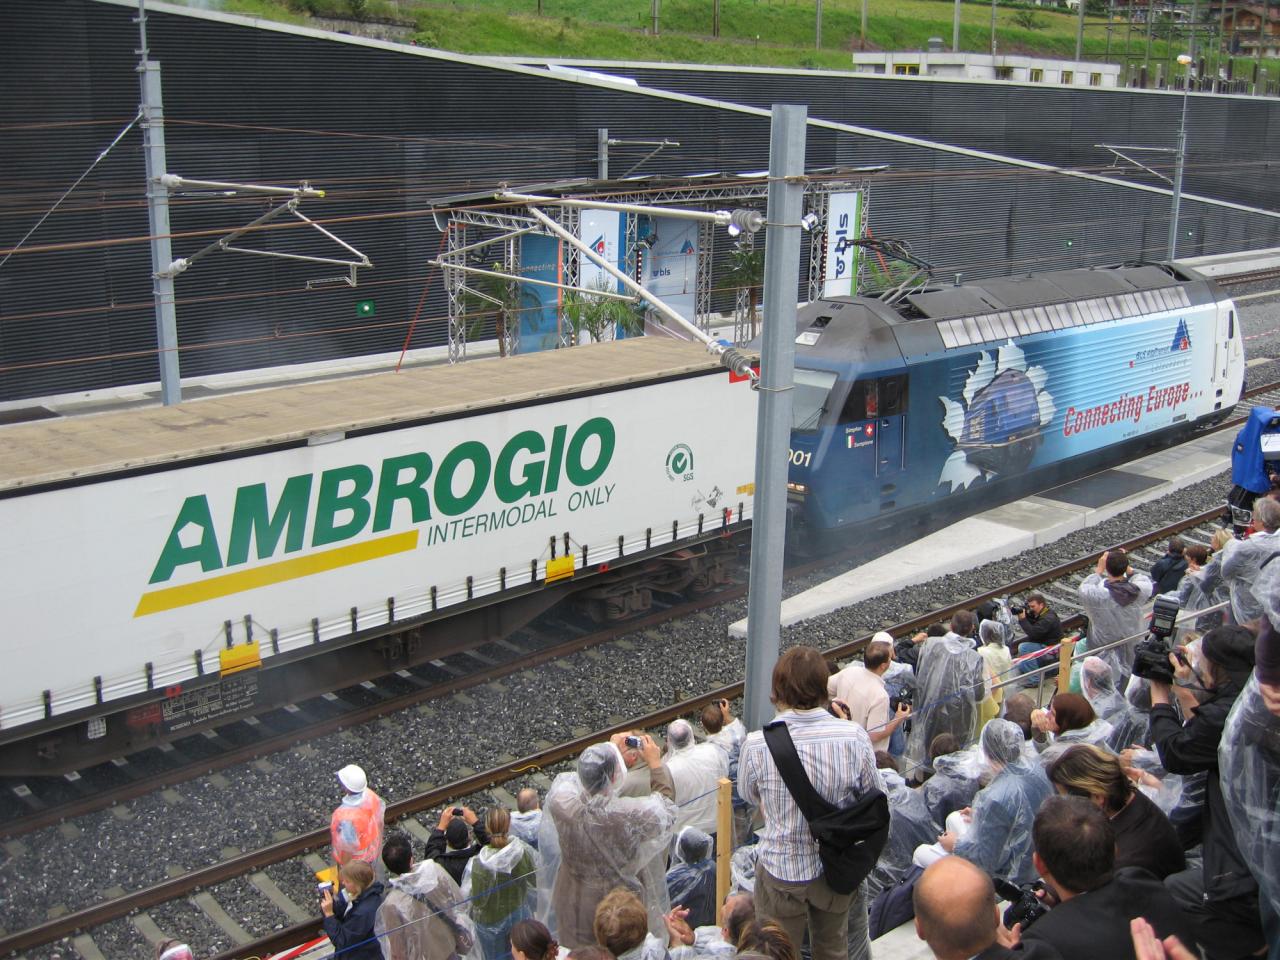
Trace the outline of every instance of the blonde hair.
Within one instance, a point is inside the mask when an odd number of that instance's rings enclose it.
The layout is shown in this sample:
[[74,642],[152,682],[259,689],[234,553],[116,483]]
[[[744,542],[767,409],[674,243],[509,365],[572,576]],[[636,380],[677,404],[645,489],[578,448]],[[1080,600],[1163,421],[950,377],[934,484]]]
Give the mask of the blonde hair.
[[339,876],[353,887],[357,888],[356,896],[365,891],[374,882],[374,873],[372,865],[363,860],[353,859],[342,865],[339,870]]
[[487,811],[485,817],[485,827],[490,835],[490,846],[497,848],[505,847],[509,843],[510,815],[509,811],[503,806],[494,806]]
[[1223,527],[1218,527],[1214,532],[1211,538],[1210,547],[1214,553],[1221,551],[1227,543],[1234,539],[1233,535],[1230,531]]

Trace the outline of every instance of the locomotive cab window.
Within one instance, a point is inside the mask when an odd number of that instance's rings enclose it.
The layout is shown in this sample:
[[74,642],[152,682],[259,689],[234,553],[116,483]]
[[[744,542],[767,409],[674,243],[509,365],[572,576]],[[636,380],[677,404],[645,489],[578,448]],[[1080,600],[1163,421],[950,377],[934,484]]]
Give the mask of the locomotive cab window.
[[842,410],[841,422],[854,422],[902,415],[906,411],[907,379],[905,374],[869,380],[859,380],[852,385]]
[[794,369],[793,414],[793,422],[792,427],[794,431],[815,431],[819,428],[823,415],[828,409],[830,392],[836,381],[835,372],[798,368]]

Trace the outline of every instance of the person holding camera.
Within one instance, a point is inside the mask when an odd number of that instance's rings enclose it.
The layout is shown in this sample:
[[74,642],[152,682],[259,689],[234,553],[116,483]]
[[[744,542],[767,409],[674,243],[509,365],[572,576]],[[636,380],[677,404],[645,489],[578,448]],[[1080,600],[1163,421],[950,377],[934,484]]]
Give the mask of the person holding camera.
[[[545,909],[554,913],[558,941],[572,951],[596,943],[593,926],[597,906],[615,886],[642,892],[651,934],[666,936],[666,886],[661,872],[650,882],[645,869],[671,847],[677,814],[674,785],[657,743],[647,734],[617,733],[608,741],[591,745],[579,756],[575,771],[558,774],[547,794],[538,849],[545,865],[552,850],[560,854],[555,868],[545,867],[538,884],[542,890],[550,886],[550,900]],[[648,772],[650,792],[641,798],[622,795],[627,774],[623,751],[638,751]]]
[[[469,860],[480,852],[490,839],[485,826],[471,809],[463,806],[452,806],[442,810],[437,826],[432,830],[425,847],[424,859],[437,861],[449,874],[457,884],[461,885],[465,869]],[[471,840],[470,828],[474,830],[475,840]]]
[[828,694],[842,718],[850,720],[866,730],[874,749],[886,747],[893,734],[911,714],[910,701],[899,698],[890,716],[890,697],[883,678],[893,662],[894,650],[892,641],[888,634],[877,634],[866,648],[862,662],[855,661],[827,679]]
[[1079,586],[1078,595],[1089,621],[1087,648],[1110,664],[1117,680],[1117,688],[1123,689],[1131,675],[1134,649],[1145,632],[1144,604],[1153,595],[1153,584],[1148,576],[1134,571],[1124,550],[1105,551],[1099,558],[1094,573],[1085,578]]
[[[1010,610],[1017,618],[1017,622],[1025,637],[1017,646],[1016,653],[1020,658],[1042,651],[1047,647],[1060,641],[1063,635],[1063,629],[1057,613],[1050,608],[1043,594],[1036,592],[1028,595],[1024,604],[1010,604]],[[1039,657],[1018,662],[1019,675],[1025,674],[1046,664]]]
[[[1168,655],[1177,687],[1158,679],[1151,680],[1150,734],[1164,769],[1177,775],[1207,771],[1203,820],[1203,866],[1171,876],[1167,881],[1170,890],[1196,923],[1210,959],[1245,956],[1262,946],[1257,885],[1238,848],[1227,814],[1219,776],[1219,746],[1229,714],[1249,678],[1254,664],[1254,635],[1241,626],[1223,626],[1207,632],[1200,642],[1201,662],[1194,667],[1173,653]],[[1177,688],[1185,724],[1171,702]],[[1203,690],[1204,699],[1195,704],[1192,685]]]
[[1104,811],[1086,798],[1055,796],[1046,800],[1037,813],[1033,829],[1033,862],[1046,887],[1041,903],[1051,909],[1030,921],[1020,932],[1023,943],[1046,943],[1064,957],[1088,957],[1092,960],[1135,960],[1129,924],[1135,918],[1145,918],[1161,937],[1176,936],[1189,947],[1197,943],[1194,929],[1162,883],[1147,871],[1133,866],[1115,870],[1116,836]]
[[332,884],[322,885],[321,898],[322,925],[335,953],[351,960],[382,960],[381,946],[374,934],[375,921],[384,896],[384,884],[375,880],[373,866],[361,860],[350,860],[339,869],[340,893],[335,897]]

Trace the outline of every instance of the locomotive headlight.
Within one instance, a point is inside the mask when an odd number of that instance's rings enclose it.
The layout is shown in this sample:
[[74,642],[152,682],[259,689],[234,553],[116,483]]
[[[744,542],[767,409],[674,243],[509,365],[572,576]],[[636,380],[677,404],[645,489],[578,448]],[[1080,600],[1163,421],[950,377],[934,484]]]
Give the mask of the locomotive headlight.
[[789,495],[794,495],[798,497],[803,497],[808,493],[808,488],[806,484],[791,482],[787,482],[787,491]]

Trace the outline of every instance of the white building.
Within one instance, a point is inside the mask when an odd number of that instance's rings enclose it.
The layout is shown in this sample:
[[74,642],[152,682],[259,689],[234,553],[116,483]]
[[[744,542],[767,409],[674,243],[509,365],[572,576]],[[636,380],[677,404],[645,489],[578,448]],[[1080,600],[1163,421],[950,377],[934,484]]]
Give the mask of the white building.
[[1074,86],[1117,87],[1121,68],[1118,64],[1083,61],[1061,60],[1023,56],[930,50],[913,51],[854,52],[852,56],[854,72],[895,76],[917,76],[977,80],[1002,80],[1024,83],[1039,83]]

